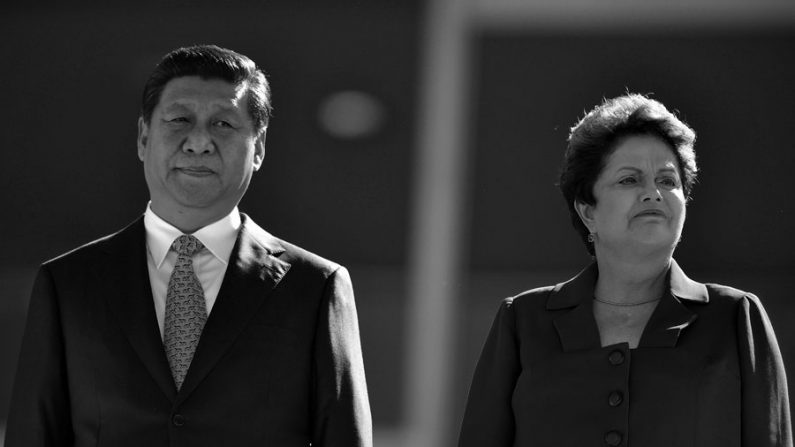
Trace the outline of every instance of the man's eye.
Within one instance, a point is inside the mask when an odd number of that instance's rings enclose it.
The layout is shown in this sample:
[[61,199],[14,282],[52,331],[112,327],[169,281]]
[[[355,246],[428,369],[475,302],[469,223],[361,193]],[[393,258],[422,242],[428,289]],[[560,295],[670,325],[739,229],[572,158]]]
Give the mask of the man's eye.
[[229,122],[224,120],[219,120],[215,122],[215,125],[218,127],[232,129],[236,128]]
[[185,117],[174,117],[166,120],[169,123],[176,123],[174,124],[181,123],[187,123],[188,121],[189,120]]

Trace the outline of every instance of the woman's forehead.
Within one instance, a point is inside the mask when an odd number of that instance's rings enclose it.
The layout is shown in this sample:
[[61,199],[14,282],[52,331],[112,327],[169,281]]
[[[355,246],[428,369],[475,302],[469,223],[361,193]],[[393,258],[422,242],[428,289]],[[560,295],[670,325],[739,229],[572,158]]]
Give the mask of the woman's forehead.
[[673,150],[668,143],[655,136],[640,135],[625,138],[620,141],[606,158],[604,165],[606,169],[616,170],[628,168],[642,169],[644,170],[654,166],[655,169],[668,168],[678,168],[678,160]]

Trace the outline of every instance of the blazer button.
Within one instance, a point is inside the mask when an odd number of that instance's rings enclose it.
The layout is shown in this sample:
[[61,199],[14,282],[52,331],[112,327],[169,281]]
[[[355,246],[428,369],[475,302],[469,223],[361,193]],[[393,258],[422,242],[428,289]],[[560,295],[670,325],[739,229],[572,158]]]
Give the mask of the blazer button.
[[615,407],[620,406],[623,401],[623,393],[620,391],[614,391],[610,393],[608,398],[608,402],[611,407]]
[[615,447],[620,445],[623,439],[623,437],[620,432],[612,430],[606,433],[604,438],[605,442],[608,446]]
[[617,366],[623,364],[625,359],[625,356],[623,352],[619,350],[614,350],[609,354],[608,359],[609,363],[612,365]]
[[180,414],[174,414],[172,418],[172,422],[174,426],[181,427],[185,425],[186,421],[186,420],[184,416]]

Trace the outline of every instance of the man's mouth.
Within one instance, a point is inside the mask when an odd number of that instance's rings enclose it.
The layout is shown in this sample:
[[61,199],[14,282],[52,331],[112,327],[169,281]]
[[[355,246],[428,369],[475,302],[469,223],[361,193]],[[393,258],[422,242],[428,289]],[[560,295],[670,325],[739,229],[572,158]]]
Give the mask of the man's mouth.
[[213,175],[214,171],[208,168],[199,166],[197,167],[179,167],[175,168],[175,170],[189,176],[201,177],[206,176]]

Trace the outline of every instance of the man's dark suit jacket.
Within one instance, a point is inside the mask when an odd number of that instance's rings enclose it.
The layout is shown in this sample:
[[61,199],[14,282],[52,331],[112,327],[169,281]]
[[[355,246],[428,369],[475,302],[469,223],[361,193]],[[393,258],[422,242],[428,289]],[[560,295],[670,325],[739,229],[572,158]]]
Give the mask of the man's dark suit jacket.
[[243,215],[243,222],[215,305],[209,317],[182,389],[177,393],[168,365],[157,324],[147,268],[145,230],[142,218],[115,234],[89,244],[42,265],[34,284],[7,427],[5,447],[70,446],[148,447],[255,446],[334,446],[355,447],[372,445],[371,421],[352,286],[346,269],[274,237]]
[[781,354],[766,313],[755,295],[727,287],[691,281],[673,260],[669,275],[669,286],[646,325],[637,348],[631,350],[626,342],[603,347],[592,309],[593,290],[598,274],[596,263],[568,282],[532,290],[503,301],[476,367],[461,431],[459,447],[567,447],[571,446],[698,447],[793,447],[786,379]]

